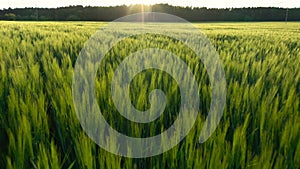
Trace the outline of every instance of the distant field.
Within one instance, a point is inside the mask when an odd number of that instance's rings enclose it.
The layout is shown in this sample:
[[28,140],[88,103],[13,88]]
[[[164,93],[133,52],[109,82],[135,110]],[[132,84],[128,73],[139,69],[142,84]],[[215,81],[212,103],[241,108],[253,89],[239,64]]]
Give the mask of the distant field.
[[[227,99],[223,117],[212,137],[202,144],[197,143],[200,131],[208,109],[211,95],[210,86],[205,69],[199,61],[190,59],[188,52],[183,49],[178,53],[188,64],[195,75],[200,87],[201,105],[196,124],[185,139],[175,147],[162,155],[141,159],[133,159],[116,156],[98,147],[85,133],[81,127],[75,113],[72,97],[72,82],[74,66],[77,58],[86,41],[102,26],[108,23],[90,22],[8,22],[0,21],[0,168],[16,169],[29,168],[86,168],[90,169],[95,168],[107,169],[122,168],[132,169],[149,168],[161,169],[166,168],[213,168],[279,168],[300,168],[300,22],[214,23],[195,23],[194,25],[207,35],[218,52],[224,67],[227,83]],[[108,80],[112,78],[111,74],[125,54],[131,50],[124,42],[122,50],[115,50],[108,54],[107,63],[111,66],[104,72],[98,74],[96,82],[96,94],[100,108],[105,110],[105,117],[112,126],[120,131],[137,137],[154,135],[169,127],[176,115],[171,112],[176,112],[180,97],[175,82],[167,75],[162,72],[150,70],[142,73],[132,81],[132,103],[139,109],[149,109],[147,98],[151,89],[162,88],[170,100],[163,117],[148,126],[131,123],[118,116],[112,102],[100,94],[110,89]],[[176,42],[161,46],[167,50],[174,51],[180,45]],[[159,37],[150,37],[152,47],[166,39]],[[145,44],[135,43],[138,49],[143,49]],[[140,86],[149,86],[148,90]],[[130,42],[134,44],[134,38]]]

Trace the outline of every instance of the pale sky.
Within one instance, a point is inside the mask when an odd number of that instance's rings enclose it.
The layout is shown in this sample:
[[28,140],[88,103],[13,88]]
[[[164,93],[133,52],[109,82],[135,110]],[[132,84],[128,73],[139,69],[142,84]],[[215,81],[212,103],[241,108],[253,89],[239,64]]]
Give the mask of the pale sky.
[[300,7],[300,0],[0,0],[0,9],[7,8],[12,7],[10,8],[25,7],[47,7],[49,8],[67,6],[71,5],[96,6],[108,6],[137,4],[148,4],[167,3],[172,5],[181,6],[205,7],[212,8],[240,7],[288,7],[292,8],[296,7]]

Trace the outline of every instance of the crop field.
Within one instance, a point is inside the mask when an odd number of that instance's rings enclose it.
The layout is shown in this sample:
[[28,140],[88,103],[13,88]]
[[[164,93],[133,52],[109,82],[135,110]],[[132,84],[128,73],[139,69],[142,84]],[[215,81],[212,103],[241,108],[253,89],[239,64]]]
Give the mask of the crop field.
[[[192,52],[184,48],[183,44],[162,36],[146,35],[128,38],[109,51],[99,67],[95,84],[95,93],[99,107],[110,126],[120,132],[132,137],[147,137],[154,136],[169,128],[178,116],[181,94],[175,80],[165,72],[154,69],[144,71],[135,76],[131,82],[129,91],[132,105],[142,111],[149,109],[152,103],[147,99],[153,89],[161,89],[166,95],[167,100],[165,109],[161,117],[148,124],[134,123],[119,115],[111,98],[111,82],[114,72],[122,61],[131,53],[148,47],[165,49],[175,54],[185,61],[194,74],[199,87],[200,107],[196,122],[186,137],[177,145],[163,154],[145,158],[130,158],[118,156],[103,149],[91,140],[81,126],[76,114],[73,100],[72,85],[75,63],[87,40],[100,28],[108,24],[99,22],[8,22],[0,21],[0,168],[15,169],[27,169],[31,168],[52,169],[60,168],[75,169],[114,169],[118,168],[133,169],[149,169],[230,168],[275,168],[279,169],[300,168],[300,22],[224,23],[194,23],[208,38],[218,53],[224,68],[226,79],[226,103],[222,118],[216,130],[206,142],[199,144],[198,139],[209,109],[212,94],[211,85],[205,67],[200,60],[194,59]],[[119,148],[116,140],[108,140],[109,145]],[[143,43],[139,38],[147,39],[149,43]],[[121,92],[118,98],[123,99]]]

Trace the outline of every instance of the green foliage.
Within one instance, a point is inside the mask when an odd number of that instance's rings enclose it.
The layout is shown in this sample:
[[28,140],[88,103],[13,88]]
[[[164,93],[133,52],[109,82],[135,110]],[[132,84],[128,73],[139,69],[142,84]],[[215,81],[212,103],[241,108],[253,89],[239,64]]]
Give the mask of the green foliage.
[[5,19],[8,20],[16,20],[16,15],[13,13],[6,13],[4,16]]
[[138,4],[126,6],[127,5],[105,7],[89,6],[80,6],[82,5],[54,8],[28,8],[4,9],[0,10],[0,20],[10,20],[10,17],[5,17],[5,13],[11,13],[17,16],[15,19],[19,20],[28,21],[28,20],[33,21],[39,20],[40,21],[78,21],[76,20],[85,21],[112,21],[124,16],[131,14],[143,12],[156,12],[172,14],[193,22],[208,21],[237,21],[241,22],[250,21],[300,21],[300,8],[288,8],[290,9],[275,7],[267,7],[245,8],[226,8],[222,9],[216,8],[208,8],[172,6],[172,5],[165,4],[145,5]]
[[[300,23],[225,23],[195,24],[206,34],[216,48],[224,65],[227,82],[227,100],[224,115],[218,128],[209,140],[201,145],[197,143],[210,103],[211,91],[206,71],[200,61],[192,58],[193,53],[183,50],[183,46],[180,42],[162,43],[165,39],[159,36],[155,37],[146,35],[151,41],[150,46],[155,47],[165,48],[179,55],[189,66],[194,72],[200,88],[201,99],[199,116],[195,125],[183,142],[164,154],[144,159],[130,159],[117,156],[103,150],[90,140],[81,127],[74,110],[72,95],[72,88],[73,68],[77,57],[84,44],[88,39],[103,23],[80,23],[76,22],[60,23],[46,22],[42,23],[10,22],[0,22],[0,164],[0,168],[18,169],[27,168],[106,168],[157,168],[256,168],[300,168],[300,61],[299,57],[300,49]],[[130,91],[132,102],[138,109],[144,110],[149,108],[148,95],[154,88],[160,88],[166,93],[168,100],[167,108],[162,117],[147,126],[131,123],[118,115],[108,94],[101,97],[101,93],[109,90],[113,71],[117,66],[133,50],[125,44],[136,44],[135,50],[145,47],[135,36],[116,47],[111,50],[106,59],[106,66],[100,67],[96,82],[96,93],[99,105],[107,121],[117,130],[136,136],[148,136],[157,134],[169,127],[176,118],[177,104],[180,99],[178,87],[172,78],[163,72],[155,70],[147,70],[136,76],[131,83]],[[109,142],[118,149],[113,139]]]

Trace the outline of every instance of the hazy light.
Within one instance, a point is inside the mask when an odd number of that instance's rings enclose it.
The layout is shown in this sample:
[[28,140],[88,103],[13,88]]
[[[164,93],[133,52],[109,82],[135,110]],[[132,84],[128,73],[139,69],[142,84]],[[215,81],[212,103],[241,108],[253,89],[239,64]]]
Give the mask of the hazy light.
[[29,7],[46,7],[50,8],[66,6],[72,5],[95,6],[114,6],[118,5],[145,4],[149,5],[150,4],[167,3],[172,5],[181,6],[201,7],[216,8],[244,7],[288,7],[292,8],[296,7],[300,7],[300,0],[285,0],[287,1],[279,0],[251,0],[253,1],[245,0],[184,0],[186,1],[180,0],[49,0],[30,0],[26,1],[22,0],[0,0],[0,9],[6,8]]

